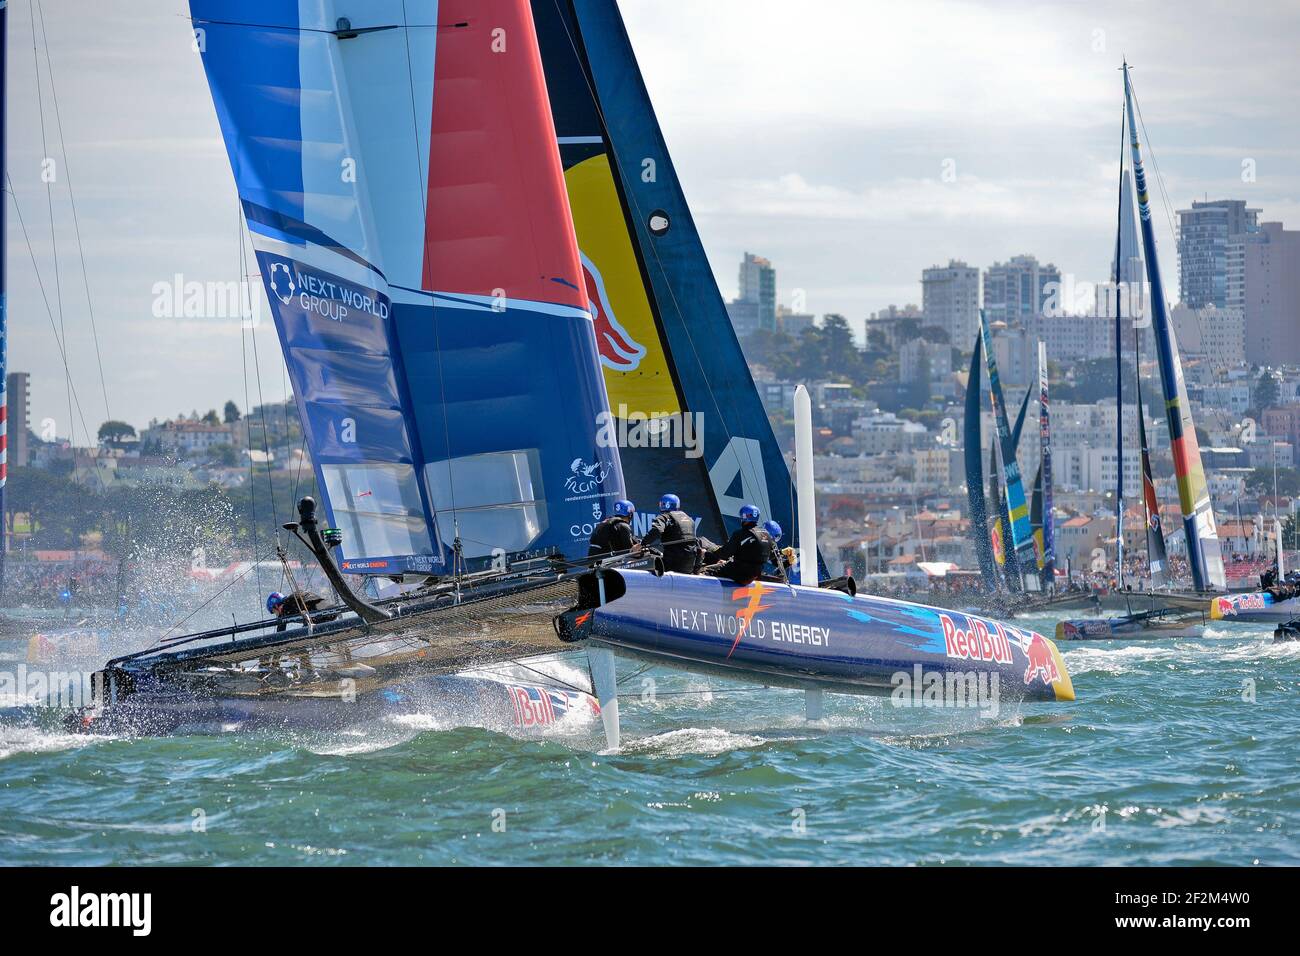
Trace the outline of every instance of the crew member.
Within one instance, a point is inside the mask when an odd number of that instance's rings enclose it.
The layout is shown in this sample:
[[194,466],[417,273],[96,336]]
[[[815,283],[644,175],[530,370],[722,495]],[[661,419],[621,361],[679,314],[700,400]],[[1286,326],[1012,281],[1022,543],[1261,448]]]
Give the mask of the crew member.
[[793,573],[795,569],[795,553],[793,548],[788,547],[783,549],[779,549],[779,543],[783,535],[783,530],[777,521],[769,519],[763,522],[763,528],[771,538],[773,543],[772,552],[764,571],[764,577],[769,577],[788,583],[793,579]]
[[266,605],[268,612],[278,619],[277,631],[286,631],[288,619],[301,615],[304,609],[311,615],[313,622],[318,623],[336,619],[338,614],[318,615],[314,612],[324,603],[325,598],[313,592],[303,590],[294,592],[287,596],[273,591],[267,598]]
[[710,556],[715,562],[704,569],[705,574],[729,579],[740,585],[748,585],[760,576],[775,547],[770,535],[759,523],[762,514],[754,504],[744,504],[740,510],[741,526],[720,549],[713,552]]
[[614,503],[612,514],[597,524],[590,537],[588,554],[589,558],[604,555],[631,551],[637,543],[631,528],[631,521],[635,511],[634,503],[626,499],[620,499]]
[[664,570],[692,575],[699,570],[700,559],[694,519],[681,510],[679,497],[668,492],[659,499],[659,513],[652,522],[649,530],[638,546],[638,550],[657,550],[663,553]]

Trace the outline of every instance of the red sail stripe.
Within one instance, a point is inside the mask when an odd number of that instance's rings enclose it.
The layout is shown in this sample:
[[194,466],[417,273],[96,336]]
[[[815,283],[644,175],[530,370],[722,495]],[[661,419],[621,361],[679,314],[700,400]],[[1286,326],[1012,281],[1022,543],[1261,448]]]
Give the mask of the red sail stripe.
[[490,296],[499,295],[587,308],[581,269],[529,0],[445,0],[440,4],[432,112],[423,283],[425,289]]

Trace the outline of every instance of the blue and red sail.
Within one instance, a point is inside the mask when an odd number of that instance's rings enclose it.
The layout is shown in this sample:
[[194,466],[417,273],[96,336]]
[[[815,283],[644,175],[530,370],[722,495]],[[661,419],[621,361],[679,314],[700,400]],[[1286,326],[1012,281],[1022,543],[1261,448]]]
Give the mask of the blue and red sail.
[[330,520],[344,532],[344,570],[373,573],[440,572],[458,555],[471,564],[517,553],[585,554],[587,535],[623,491],[617,448],[597,443],[598,418],[608,405],[532,16],[527,0],[380,0],[362,5],[290,0],[191,0],[195,32]]

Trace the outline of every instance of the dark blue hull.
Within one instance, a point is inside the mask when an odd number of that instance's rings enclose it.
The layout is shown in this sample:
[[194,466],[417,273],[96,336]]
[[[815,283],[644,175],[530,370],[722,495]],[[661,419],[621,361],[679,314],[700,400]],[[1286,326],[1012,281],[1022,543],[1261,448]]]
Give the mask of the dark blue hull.
[[432,675],[416,678],[351,696],[344,693],[303,695],[283,694],[239,696],[152,693],[132,696],[97,715],[91,710],[72,718],[70,729],[86,732],[148,735],[203,734],[251,731],[332,733],[404,716],[427,717],[450,726],[478,726],[509,733],[544,733],[561,725],[581,726],[599,717],[599,705],[591,695],[568,689],[456,675]]
[[999,694],[1006,699],[1074,700],[1072,684],[1056,646],[1044,636],[1025,629],[961,613],[872,596],[764,582],[743,586],[709,577],[625,570],[604,573],[605,603],[566,614],[573,639],[589,639],[628,655],[676,667],[762,681],[769,684],[860,694],[891,694],[920,674],[959,678],[995,674]]

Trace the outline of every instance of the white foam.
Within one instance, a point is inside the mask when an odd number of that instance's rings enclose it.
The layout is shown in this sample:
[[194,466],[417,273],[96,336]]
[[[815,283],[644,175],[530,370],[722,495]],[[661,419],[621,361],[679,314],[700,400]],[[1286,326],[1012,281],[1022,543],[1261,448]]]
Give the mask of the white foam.
[[695,754],[707,756],[715,756],[732,751],[760,746],[766,742],[764,738],[750,734],[736,733],[717,728],[683,728],[633,740],[624,744],[620,753],[675,757]]
[[95,738],[86,735],[72,734],[60,731],[52,731],[33,726],[0,725],[0,761],[15,755],[58,752],[83,747],[97,739],[102,740],[108,739],[102,736]]

